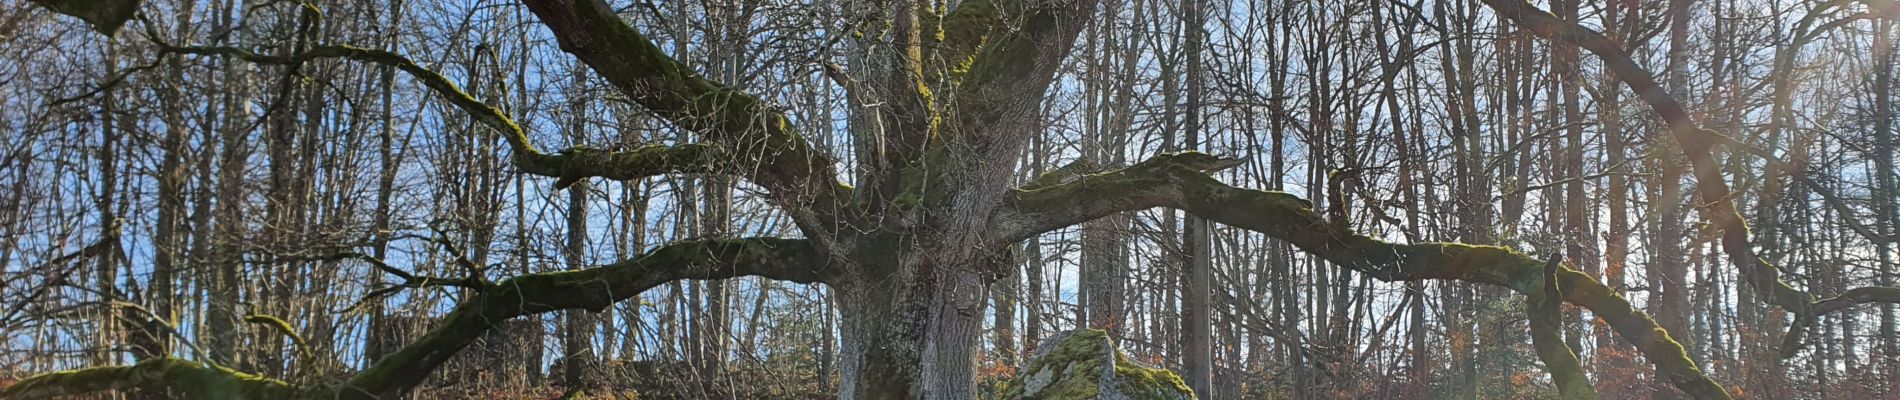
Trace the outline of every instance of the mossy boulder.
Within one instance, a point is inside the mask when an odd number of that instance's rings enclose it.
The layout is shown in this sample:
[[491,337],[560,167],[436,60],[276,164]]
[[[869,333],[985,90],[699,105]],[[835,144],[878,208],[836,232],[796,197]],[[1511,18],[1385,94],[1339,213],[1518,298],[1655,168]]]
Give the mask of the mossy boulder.
[[1083,399],[1126,400],[1193,400],[1195,396],[1178,375],[1165,369],[1145,365],[1130,359],[1120,352],[1104,331],[1088,329],[1060,333],[1045,340],[1041,343],[1035,356],[1016,378],[1010,380],[1002,398],[1011,400],[1022,399],[1059,400]]

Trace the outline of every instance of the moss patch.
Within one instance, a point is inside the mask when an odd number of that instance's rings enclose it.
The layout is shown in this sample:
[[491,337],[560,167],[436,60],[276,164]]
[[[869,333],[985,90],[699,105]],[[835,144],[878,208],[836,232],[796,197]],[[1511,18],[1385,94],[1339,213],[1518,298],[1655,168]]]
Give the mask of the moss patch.
[[188,398],[211,399],[284,399],[297,397],[301,389],[284,382],[248,374],[226,368],[173,358],[158,358],[130,366],[110,366],[49,373],[26,379],[0,390],[0,398],[15,399],[59,398],[106,390],[141,388],[170,391]]
[[1004,399],[1037,399],[1056,400],[1079,399],[1194,399],[1194,395],[1178,375],[1165,369],[1149,367],[1132,361],[1114,347],[1104,331],[1089,329],[1060,334],[1045,342],[1043,348],[1018,377],[1010,380],[1004,392]]

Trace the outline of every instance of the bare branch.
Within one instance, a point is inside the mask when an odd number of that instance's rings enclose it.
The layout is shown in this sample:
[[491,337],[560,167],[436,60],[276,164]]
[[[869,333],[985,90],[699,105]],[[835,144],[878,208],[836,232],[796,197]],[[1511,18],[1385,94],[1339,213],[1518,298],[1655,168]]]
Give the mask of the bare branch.
[[251,323],[265,326],[290,339],[292,343],[296,348],[296,352],[302,365],[309,366],[314,365],[315,357],[306,339],[295,331],[294,327],[286,321],[277,317],[265,314],[254,313],[244,317],[244,321]]
[[1781,357],[1792,358],[1804,346],[1801,339],[1805,334],[1805,330],[1813,325],[1821,317],[1831,313],[1848,309],[1862,304],[1875,303],[1900,304],[1900,288],[1870,286],[1850,289],[1843,292],[1838,296],[1818,301],[1804,313],[1797,313],[1794,321],[1782,338]]
[[[168,53],[229,56],[258,64],[298,65],[312,60],[338,58],[394,67],[406,73],[484,125],[500,133],[513,151],[513,163],[525,173],[559,178],[555,187],[565,188],[582,179],[597,177],[624,181],[671,173],[718,173],[745,177],[781,195],[776,196],[780,204],[796,215],[805,215],[800,221],[816,221],[816,217],[800,211],[803,202],[828,205],[834,190],[849,190],[836,182],[835,173],[829,173],[830,162],[794,135],[782,115],[773,114],[778,122],[771,144],[759,148],[760,141],[713,140],[719,145],[691,144],[676,146],[649,146],[621,151],[612,151],[578,147],[551,154],[542,152],[533,145],[523,127],[501,110],[474,98],[444,76],[393,52],[349,46],[320,46],[289,56],[259,54],[233,47],[176,46],[159,42],[160,51]],[[776,155],[788,151],[801,154],[798,159],[815,164],[779,162],[777,166],[748,163],[743,160],[762,160],[761,155]],[[724,96],[743,96],[750,105],[759,102],[734,91]],[[706,93],[691,96],[696,98],[716,95]],[[788,175],[785,168],[801,171]],[[808,176],[813,170],[827,172]],[[718,85],[701,82],[713,88]],[[675,120],[686,126],[695,125]],[[794,175],[805,178],[790,179]],[[669,113],[654,109],[664,115]]]
[[259,64],[280,65],[295,65],[318,59],[339,58],[393,67],[406,73],[457,107],[468,113],[478,122],[500,132],[514,151],[517,162],[544,155],[532,145],[523,129],[510,117],[498,109],[474,98],[444,76],[393,52],[342,45],[314,47],[306,51],[291,55],[265,55],[234,47],[212,46],[179,46],[158,42],[159,51],[166,53],[227,56]]

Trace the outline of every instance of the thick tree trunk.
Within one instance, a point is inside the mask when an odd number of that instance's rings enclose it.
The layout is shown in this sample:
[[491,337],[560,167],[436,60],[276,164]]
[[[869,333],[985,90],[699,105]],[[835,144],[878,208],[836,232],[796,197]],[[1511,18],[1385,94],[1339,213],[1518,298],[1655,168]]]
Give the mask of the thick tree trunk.
[[[842,319],[841,399],[970,399],[975,397],[975,353],[980,343],[988,286],[1011,261],[1005,254],[983,254],[968,250],[944,251],[935,244],[911,248],[918,250],[900,256],[882,248],[864,246],[870,252],[886,252],[858,259],[895,261],[897,268],[885,270],[890,274],[863,274],[836,286]],[[882,269],[872,265],[861,265],[860,270],[874,271]]]

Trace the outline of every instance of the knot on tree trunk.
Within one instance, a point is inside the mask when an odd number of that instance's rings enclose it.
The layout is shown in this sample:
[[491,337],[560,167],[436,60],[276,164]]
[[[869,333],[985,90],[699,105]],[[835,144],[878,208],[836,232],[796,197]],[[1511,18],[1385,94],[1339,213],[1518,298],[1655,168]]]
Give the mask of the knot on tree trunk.
[[1060,333],[1042,341],[1035,356],[1016,378],[1011,379],[1005,393],[1004,399],[1038,399],[1053,400],[1076,399],[1134,400],[1189,400],[1197,398],[1176,373],[1160,368],[1148,366],[1129,359],[1117,348],[1103,330],[1087,329]]

